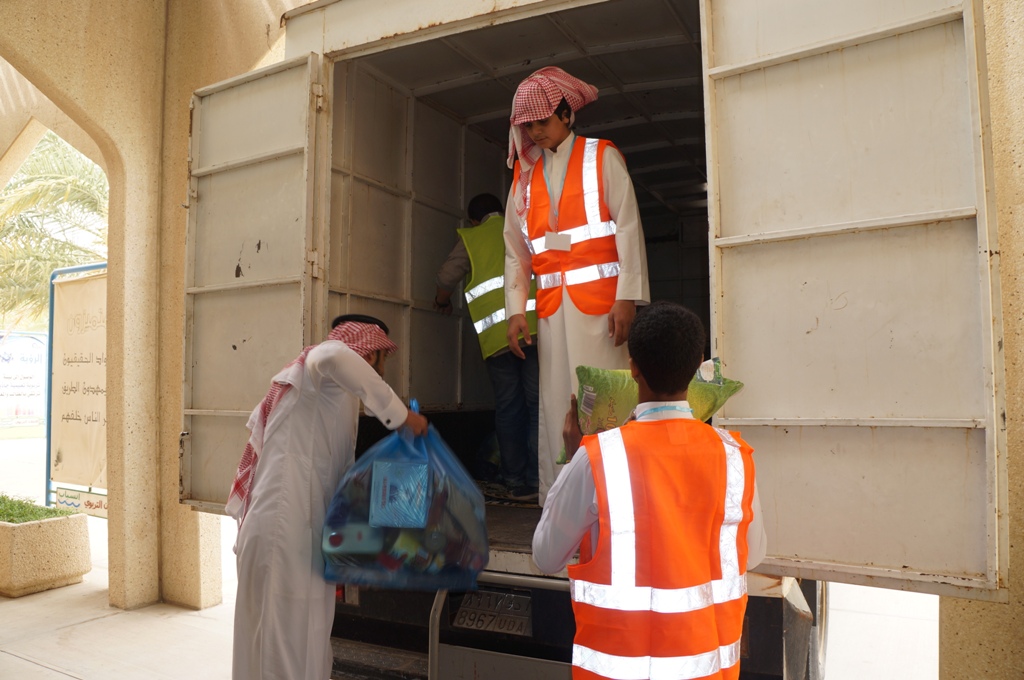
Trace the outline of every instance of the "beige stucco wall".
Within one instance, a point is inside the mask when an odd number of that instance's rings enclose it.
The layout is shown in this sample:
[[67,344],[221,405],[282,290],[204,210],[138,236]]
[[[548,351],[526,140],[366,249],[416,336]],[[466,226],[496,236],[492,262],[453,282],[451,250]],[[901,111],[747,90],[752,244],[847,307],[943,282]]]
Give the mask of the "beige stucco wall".
[[185,198],[189,95],[192,89],[247,71],[284,54],[280,16],[299,1],[245,0],[125,3],[121,0],[6,0],[0,22],[0,59],[17,71],[9,80],[40,97],[26,103],[15,97],[4,99],[13,112],[0,149],[22,148],[39,129],[28,124],[33,117],[49,127],[82,132],[88,137],[70,140],[88,155],[97,155],[110,180],[108,324],[108,436],[110,604],[132,609],[162,600],[192,607],[207,607],[221,601],[219,518],[191,511],[178,503],[178,435],[181,425],[181,365],[185,211],[179,207]]
[[1024,677],[1024,505],[1024,329],[1024,14],[1020,0],[985,0],[984,11],[990,95],[1001,278],[1005,353],[1010,545],[1009,604],[989,604],[944,598],[940,602],[940,679],[947,680],[985,678],[991,680],[1017,680]]

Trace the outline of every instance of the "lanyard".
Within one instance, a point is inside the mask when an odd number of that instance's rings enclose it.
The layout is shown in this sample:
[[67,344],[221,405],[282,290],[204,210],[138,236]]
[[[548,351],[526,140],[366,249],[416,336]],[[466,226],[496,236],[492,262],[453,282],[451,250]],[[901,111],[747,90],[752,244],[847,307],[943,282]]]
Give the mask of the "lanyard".
[[692,408],[676,406],[677,405],[665,405],[667,406],[654,407],[646,410],[636,416],[636,420],[639,420],[644,417],[656,413],[670,411],[675,411],[692,414]]
[[[551,201],[551,207],[556,218],[559,213],[559,205],[562,192],[564,188],[564,182],[567,175],[568,167],[568,161],[564,167],[562,175],[562,183],[560,186],[558,201]],[[544,176],[549,195],[550,195],[552,188],[547,160],[542,152],[542,163]],[[578,137],[574,136],[571,145],[566,152],[570,157]]]

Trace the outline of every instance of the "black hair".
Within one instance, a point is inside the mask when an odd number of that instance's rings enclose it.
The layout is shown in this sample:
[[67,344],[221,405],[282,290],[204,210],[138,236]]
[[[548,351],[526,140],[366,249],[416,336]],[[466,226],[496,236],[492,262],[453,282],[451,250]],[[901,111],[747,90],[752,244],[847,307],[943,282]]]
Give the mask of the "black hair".
[[571,107],[565,98],[563,97],[553,113],[560,119],[565,119],[570,122],[572,118],[572,111]]
[[389,334],[389,328],[383,321],[372,316],[361,314],[347,314],[336,317],[331,324],[332,330],[342,323],[349,322],[372,324],[376,325],[382,329],[387,334]]
[[669,394],[685,390],[702,362],[705,343],[705,332],[702,322],[696,314],[679,304],[665,301],[657,301],[638,310],[629,332],[628,343],[629,354],[652,391],[659,394]]
[[469,202],[467,212],[470,219],[479,222],[487,215],[496,212],[500,213],[504,211],[501,201],[494,195],[487,193],[475,195]]

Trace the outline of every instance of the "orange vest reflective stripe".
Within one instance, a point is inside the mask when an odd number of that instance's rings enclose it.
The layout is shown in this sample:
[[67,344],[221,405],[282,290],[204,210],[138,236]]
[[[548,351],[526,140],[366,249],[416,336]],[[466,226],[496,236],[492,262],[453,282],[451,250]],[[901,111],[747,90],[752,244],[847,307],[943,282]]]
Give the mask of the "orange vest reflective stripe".
[[[560,198],[557,225],[549,225],[550,201],[542,166],[535,167],[525,200],[527,208],[524,237],[532,256],[532,266],[537,282],[536,312],[542,318],[552,315],[560,307],[563,285],[578,309],[587,315],[608,314],[616,298],[619,262],[615,239],[616,227],[605,202],[603,183],[603,156],[606,148],[613,145],[606,140],[577,137],[572,149]],[[572,244],[569,251],[547,249],[544,236],[551,231],[569,235]],[[514,186],[518,181],[519,163],[515,165]]]
[[690,418],[635,422],[584,439],[596,486],[600,527],[598,543],[592,547],[588,532],[581,547],[579,564],[568,567],[576,626],[573,654],[573,678],[649,678],[655,680],[691,678],[738,679],[741,636],[746,603],[747,528],[752,518],[754,470],[751,448],[737,436]]

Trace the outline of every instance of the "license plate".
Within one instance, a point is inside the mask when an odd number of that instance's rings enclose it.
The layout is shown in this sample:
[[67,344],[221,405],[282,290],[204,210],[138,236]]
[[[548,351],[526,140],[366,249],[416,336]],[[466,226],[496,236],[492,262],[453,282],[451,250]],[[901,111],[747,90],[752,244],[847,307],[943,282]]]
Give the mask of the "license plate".
[[529,595],[488,591],[481,590],[464,595],[452,622],[453,627],[482,631],[487,631],[522,636],[532,637],[532,612],[531,599]]

